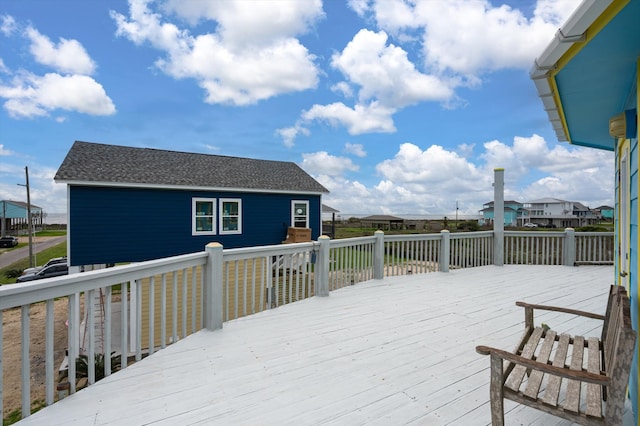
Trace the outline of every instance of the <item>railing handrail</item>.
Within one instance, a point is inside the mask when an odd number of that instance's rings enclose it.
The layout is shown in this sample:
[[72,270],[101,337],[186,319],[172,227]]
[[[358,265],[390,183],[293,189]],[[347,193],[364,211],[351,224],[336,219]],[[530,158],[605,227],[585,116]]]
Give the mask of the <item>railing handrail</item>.
[[206,264],[207,254],[205,251],[135,263],[109,268],[85,272],[13,285],[0,286],[0,311],[47,300],[96,289],[119,282],[128,282],[154,275],[176,271],[176,264],[183,268]]

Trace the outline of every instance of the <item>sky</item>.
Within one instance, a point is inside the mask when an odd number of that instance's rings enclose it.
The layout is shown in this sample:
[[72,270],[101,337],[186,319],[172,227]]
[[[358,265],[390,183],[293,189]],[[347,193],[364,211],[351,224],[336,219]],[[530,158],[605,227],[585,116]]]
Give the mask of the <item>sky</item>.
[[494,168],[505,168],[505,199],[525,202],[547,197],[580,202],[592,208],[613,204],[614,154],[558,142],[529,75],[535,60],[578,5],[576,0],[237,0],[112,0],[107,2],[75,0],[0,0],[0,199],[26,201],[25,171],[28,167],[31,202],[52,214],[66,212],[66,186],[52,180],[74,140],[219,155],[295,162],[330,191],[322,201],[344,214],[443,215],[454,213],[477,215],[483,204],[493,200]]

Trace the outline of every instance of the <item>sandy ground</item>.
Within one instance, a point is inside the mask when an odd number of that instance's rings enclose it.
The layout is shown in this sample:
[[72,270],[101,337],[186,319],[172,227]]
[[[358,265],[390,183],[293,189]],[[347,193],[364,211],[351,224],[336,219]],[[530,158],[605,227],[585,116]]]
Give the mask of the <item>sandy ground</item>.
[[[3,341],[2,361],[3,369],[3,384],[4,416],[21,407],[21,308],[6,310],[2,315]],[[45,328],[46,303],[40,303],[31,306],[30,313],[31,361],[31,401],[45,401]],[[67,342],[67,332],[65,323],[67,319],[67,308],[68,302],[66,298],[54,301],[54,357],[55,377],[57,381],[57,370],[64,358]]]

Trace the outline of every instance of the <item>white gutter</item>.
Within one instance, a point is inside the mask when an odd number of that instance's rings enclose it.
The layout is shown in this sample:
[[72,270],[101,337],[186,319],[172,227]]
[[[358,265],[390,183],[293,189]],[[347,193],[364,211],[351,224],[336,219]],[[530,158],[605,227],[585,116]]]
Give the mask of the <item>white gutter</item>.
[[584,42],[586,38],[586,31],[595,21],[611,4],[615,0],[584,0],[578,7],[563,26],[558,30],[551,42],[539,57],[535,60],[529,76],[534,80],[535,85],[559,141],[568,141],[556,101],[555,95],[549,81],[553,71],[558,69],[558,62],[569,49],[576,43]]

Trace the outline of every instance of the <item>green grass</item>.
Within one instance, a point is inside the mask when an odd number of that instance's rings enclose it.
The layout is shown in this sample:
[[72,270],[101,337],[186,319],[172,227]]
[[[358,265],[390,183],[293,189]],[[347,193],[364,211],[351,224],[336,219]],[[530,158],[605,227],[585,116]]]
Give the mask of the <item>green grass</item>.
[[[62,243],[37,253],[37,262],[40,266],[52,258],[66,256],[67,254],[67,245],[66,241]],[[4,268],[0,268],[0,285],[7,284],[15,284],[15,278],[7,278],[5,273],[10,270],[23,270],[29,267],[29,261],[27,257]]]

